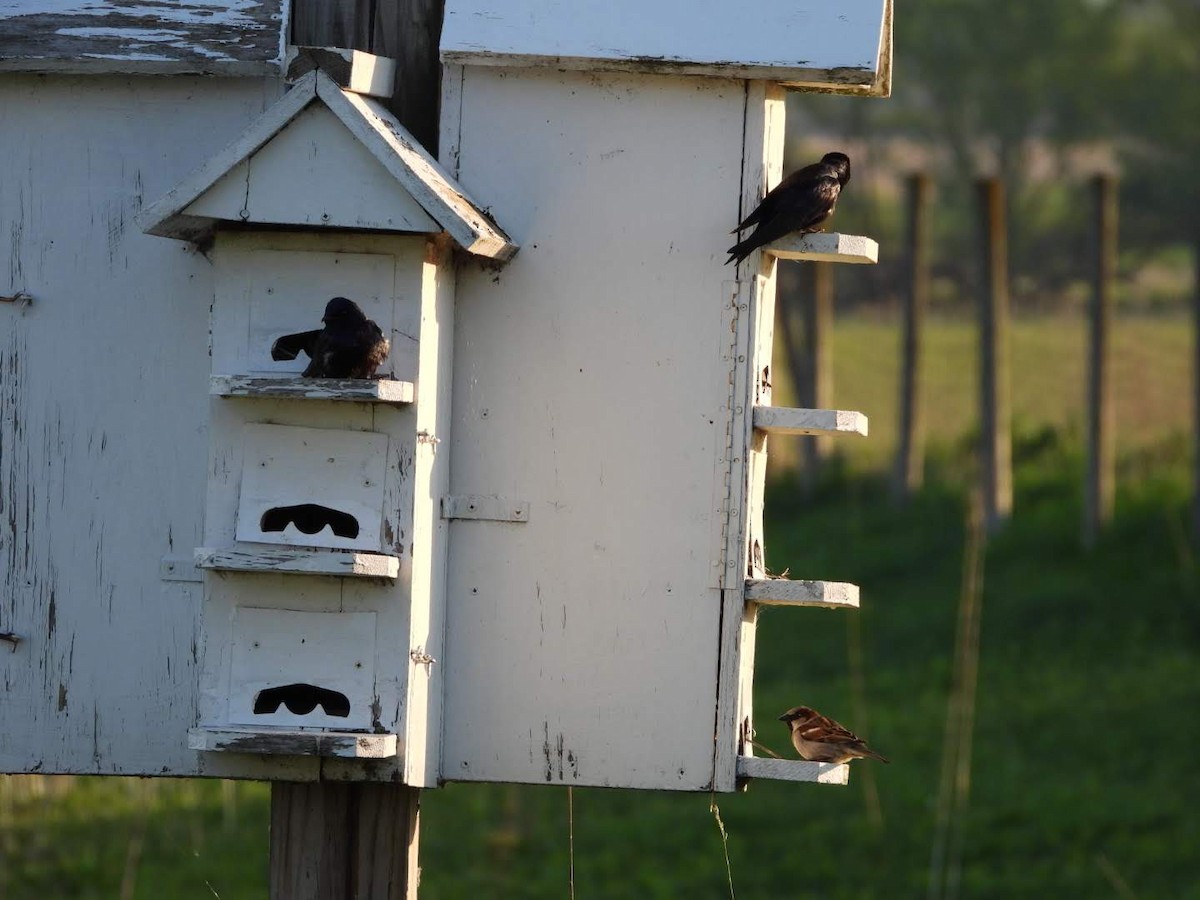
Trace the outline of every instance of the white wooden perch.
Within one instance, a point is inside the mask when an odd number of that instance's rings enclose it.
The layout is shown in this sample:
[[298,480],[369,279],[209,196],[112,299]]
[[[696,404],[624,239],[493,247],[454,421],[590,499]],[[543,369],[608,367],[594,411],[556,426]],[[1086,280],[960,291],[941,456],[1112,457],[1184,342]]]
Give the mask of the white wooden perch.
[[801,760],[777,759],[748,756],[739,756],[737,760],[737,777],[742,778],[754,778],[825,784],[847,785],[848,781],[849,764],[839,764],[812,762]]
[[410,382],[391,379],[345,379],[303,378],[290,375],[271,377],[214,375],[210,379],[210,393],[215,396],[230,397],[348,401],[402,405],[412,403],[415,395],[414,385]]
[[756,406],[753,411],[753,427],[769,434],[788,435],[816,435],[836,433],[855,434],[866,436],[868,432],[868,419],[863,413],[854,411],[794,408],[767,406]]
[[399,561],[397,557],[383,554],[351,551],[257,547],[252,549],[197,548],[195,552],[196,565],[201,568],[226,571],[249,572],[279,572],[310,575],[326,575],[356,577],[396,578],[399,573]]
[[267,728],[198,727],[188,730],[188,749],[202,751],[295,756],[311,756],[359,759],[388,759],[398,756],[399,743],[397,734],[370,734],[351,732],[307,731]]
[[818,232],[796,236],[787,236],[765,246],[764,251],[783,259],[858,264],[873,264],[878,262],[878,243],[873,239],[863,236],[835,233]]
[[832,608],[858,608],[860,589],[856,584],[847,583],[776,578],[772,579],[747,579],[745,583],[745,601],[767,606],[802,606]]

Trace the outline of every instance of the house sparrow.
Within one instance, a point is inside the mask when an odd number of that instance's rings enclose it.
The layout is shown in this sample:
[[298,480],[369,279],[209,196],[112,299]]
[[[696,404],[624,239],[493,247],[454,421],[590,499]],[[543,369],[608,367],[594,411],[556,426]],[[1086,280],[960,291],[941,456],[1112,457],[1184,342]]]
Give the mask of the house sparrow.
[[790,709],[778,718],[789,726],[793,745],[803,759],[820,762],[843,763],[855,758],[872,758],[888,764],[888,759],[868,748],[864,741],[835,721],[824,716],[809,707],[799,706]]
[[379,366],[387,357],[390,345],[378,325],[367,317],[356,303],[344,297],[335,297],[328,302],[322,319],[323,329],[280,336],[273,344],[271,354],[274,360],[292,360],[303,350],[311,359],[302,377],[347,378],[373,378]]
[[737,233],[753,225],[757,226],[752,235],[729,249],[730,256],[726,264],[735,260],[739,263],[756,249],[790,233],[807,233],[821,230],[822,223],[833,213],[841,190],[850,181],[850,162],[847,156],[839,152],[832,152],[825,155],[820,162],[806,166],[785,178],[767,194],[759,205],[732,233]]

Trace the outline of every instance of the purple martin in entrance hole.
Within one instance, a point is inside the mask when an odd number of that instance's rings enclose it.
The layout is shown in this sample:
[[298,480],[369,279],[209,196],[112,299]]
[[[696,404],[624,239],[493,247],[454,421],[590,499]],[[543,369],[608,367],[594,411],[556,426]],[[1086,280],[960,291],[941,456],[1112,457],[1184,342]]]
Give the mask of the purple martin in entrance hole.
[[374,377],[376,371],[388,355],[390,345],[378,325],[367,317],[356,303],[344,297],[335,297],[328,302],[322,320],[325,326],[321,329],[280,336],[273,344],[271,352],[273,360],[292,360],[303,350],[311,360],[302,374],[303,377],[368,379]]

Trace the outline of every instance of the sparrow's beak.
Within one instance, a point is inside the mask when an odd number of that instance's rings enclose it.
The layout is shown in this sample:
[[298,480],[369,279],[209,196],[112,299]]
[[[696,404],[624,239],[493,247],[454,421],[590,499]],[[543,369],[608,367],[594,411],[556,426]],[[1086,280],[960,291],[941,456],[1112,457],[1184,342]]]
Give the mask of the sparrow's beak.
[[778,717],[778,721],[787,722],[791,721],[790,715],[786,713]]

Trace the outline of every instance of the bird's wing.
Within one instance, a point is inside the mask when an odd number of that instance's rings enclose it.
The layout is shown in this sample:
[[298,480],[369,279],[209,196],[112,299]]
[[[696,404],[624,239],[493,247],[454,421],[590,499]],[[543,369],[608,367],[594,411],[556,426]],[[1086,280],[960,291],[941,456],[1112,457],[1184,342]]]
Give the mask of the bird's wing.
[[731,233],[736,233],[771,217],[779,204],[780,198],[787,195],[798,186],[805,185],[818,179],[830,167],[816,163],[797,170],[783,179],[765,196],[763,200]]
[[861,739],[856,735],[835,721],[819,714],[795,729],[796,733],[805,740],[817,742],[839,744],[862,743]]
[[290,334],[279,337],[272,345],[271,354],[273,360],[279,361],[295,359],[301,351],[305,352],[309,357],[313,358],[313,347],[321,329]]

